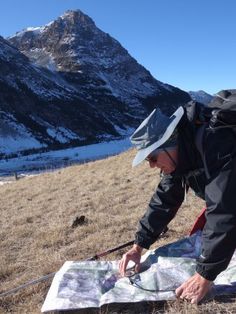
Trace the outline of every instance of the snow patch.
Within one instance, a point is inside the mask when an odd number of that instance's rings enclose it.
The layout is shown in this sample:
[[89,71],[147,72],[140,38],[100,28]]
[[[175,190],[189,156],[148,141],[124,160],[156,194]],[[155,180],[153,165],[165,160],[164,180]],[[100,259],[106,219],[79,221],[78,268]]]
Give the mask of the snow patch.
[[22,37],[25,33],[30,32],[35,32],[33,33],[38,34],[42,33],[45,28],[45,26],[41,26],[43,27],[28,27],[24,29],[21,31],[17,32],[13,35],[8,37],[10,39],[14,37]]
[[28,149],[34,149],[48,146],[40,142],[34,138],[31,132],[27,130],[25,126],[17,121],[13,115],[4,112],[0,112],[1,123],[0,130],[2,135],[0,138],[0,153],[8,154],[17,152]]
[[18,172],[28,172],[34,171],[37,169],[44,171],[57,168],[76,163],[80,163],[99,159],[118,154],[127,150],[131,147],[131,143],[128,137],[127,139],[117,140],[95,144],[72,148],[67,149],[48,152],[29,155],[16,158],[0,160],[0,175],[6,175],[7,173]]
[[120,128],[119,126],[115,125],[113,125],[117,132],[122,136],[127,136],[127,134],[132,134],[135,130],[135,128],[126,127],[124,128]]
[[56,140],[61,143],[66,143],[71,141],[69,140],[78,139],[85,139],[83,138],[78,136],[70,130],[63,127],[54,128],[50,127],[52,128],[47,128],[47,132],[49,135],[50,136]]

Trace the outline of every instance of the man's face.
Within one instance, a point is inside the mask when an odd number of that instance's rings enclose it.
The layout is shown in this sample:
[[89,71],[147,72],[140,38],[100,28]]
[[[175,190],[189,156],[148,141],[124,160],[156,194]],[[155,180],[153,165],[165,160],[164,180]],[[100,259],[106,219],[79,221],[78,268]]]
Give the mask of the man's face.
[[174,149],[168,150],[168,149],[165,151],[161,151],[155,154],[155,152],[150,154],[146,159],[148,161],[151,168],[155,168],[156,167],[161,169],[165,174],[169,174],[173,172],[176,168],[177,161],[178,157],[178,149],[176,148]]

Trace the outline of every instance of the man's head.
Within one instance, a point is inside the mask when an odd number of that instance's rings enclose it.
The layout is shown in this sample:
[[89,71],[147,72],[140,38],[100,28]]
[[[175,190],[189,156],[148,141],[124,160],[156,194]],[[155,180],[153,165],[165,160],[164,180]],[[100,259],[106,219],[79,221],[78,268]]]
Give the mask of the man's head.
[[135,145],[138,150],[137,154],[133,161],[133,166],[135,166],[142,162],[143,160],[148,159],[149,163],[151,167],[157,167],[161,168],[165,172],[171,173],[174,165],[176,166],[178,149],[177,148],[177,136],[178,136],[177,132],[176,127],[183,115],[184,111],[182,107],[180,107],[169,117],[162,113],[159,109],[155,109],[141,124],[136,130],[131,137],[131,142]]

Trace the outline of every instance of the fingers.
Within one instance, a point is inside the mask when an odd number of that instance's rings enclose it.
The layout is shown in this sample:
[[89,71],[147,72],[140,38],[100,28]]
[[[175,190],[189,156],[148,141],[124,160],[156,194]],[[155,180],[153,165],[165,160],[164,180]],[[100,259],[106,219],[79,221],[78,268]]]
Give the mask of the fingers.
[[181,299],[184,299],[189,301],[193,304],[197,304],[198,303],[203,299],[210,289],[211,285],[211,282],[202,277],[198,274],[196,273],[195,275],[190,278],[185,282],[178,288],[175,291],[177,297]]
[[176,289],[175,291],[176,297],[179,297],[177,298],[181,297],[183,290],[182,284],[181,286]]
[[191,292],[189,291],[187,283],[186,282],[184,283],[179,287],[175,290],[176,296],[177,297],[184,300],[185,299],[187,300],[191,298]]
[[199,298],[196,298],[194,294],[190,293],[187,292],[183,286],[183,285],[181,286],[175,290],[176,296],[178,298],[183,299],[181,300],[186,300],[191,302],[191,304],[197,304],[200,300],[197,299]]
[[135,270],[137,273],[140,269],[140,264],[141,254],[141,250],[140,252],[135,248],[133,248],[130,250],[125,254],[123,256],[120,262],[119,263],[119,271],[122,276],[125,276],[126,269],[128,265],[129,261],[133,261],[135,265]]
[[135,268],[135,272],[138,273],[140,272],[141,264],[140,263],[136,263]]
[[122,276],[125,276],[126,269],[128,264],[129,260],[128,260],[126,255],[124,255],[120,261],[119,264],[119,271]]
[[191,300],[191,304],[198,304],[199,303],[200,299],[198,302],[198,299],[196,298],[192,298]]

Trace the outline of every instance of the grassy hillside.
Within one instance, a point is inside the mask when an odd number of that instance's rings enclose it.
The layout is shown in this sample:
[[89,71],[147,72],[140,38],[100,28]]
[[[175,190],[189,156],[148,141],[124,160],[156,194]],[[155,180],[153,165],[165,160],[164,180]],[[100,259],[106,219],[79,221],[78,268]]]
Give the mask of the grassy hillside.
[[[132,169],[131,162],[135,152],[131,150],[118,156],[67,168],[33,177],[24,178],[6,185],[0,186],[1,211],[0,224],[1,253],[0,258],[0,291],[2,292],[17,286],[27,281],[58,270],[66,260],[82,260],[106,249],[123,243],[132,240],[139,219],[145,211],[146,205],[152,194],[159,180],[159,170],[150,169],[146,163]],[[184,302],[151,303],[123,305],[112,305],[103,307],[100,313],[225,313],[236,313],[236,308],[225,300],[215,300],[197,307]],[[0,313],[39,313],[49,287],[50,281],[22,290],[14,295],[0,300]],[[179,211],[177,216],[171,224],[168,234],[154,245],[155,246],[174,241],[188,233],[190,227],[204,203],[189,193],[188,198]],[[76,216],[85,215],[85,224],[72,228],[73,221]],[[124,251],[107,256],[109,260],[119,259]]]

